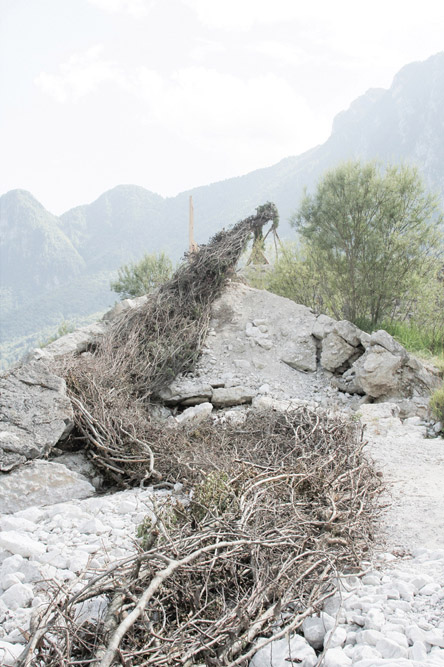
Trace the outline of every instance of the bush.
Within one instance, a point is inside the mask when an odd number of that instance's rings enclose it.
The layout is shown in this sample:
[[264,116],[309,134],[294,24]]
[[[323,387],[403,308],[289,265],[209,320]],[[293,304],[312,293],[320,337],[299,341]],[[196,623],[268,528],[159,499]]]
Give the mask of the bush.
[[319,277],[315,272],[305,246],[294,242],[286,241],[280,245],[279,255],[272,265],[265,267],[247,267],[243,273],[249,285],[258,289],[265,289],[280,296],[285,297],[320,312],[323,310],[323,305],[319,282]]
[[384,170],[375,163],[349,162],[329,171],[319,184],[314,195],[305,195],[298,211],[291,221],[307,244],[309,262],[319,280],[319,288],[324,303],[337,319],[347,319],[355,323],[359,317],[367,319],[374,325],[391,316],[407,303],[415,300],[434,274],[437,256],[442,252],[442,239],[439,228],[442,217],[435,197],[427,193],[416,170],[410,167],[389,166]]
[[434,417],[443,424],[442,432],[444,432],[444,383],[441,388],[437,389],[432,395],[430,399],[430,409]]
[[144,295],[150,292],[157,287],[169,280],[173,272],[173,265],[170,259],[165,253],[161,253],[145,254],[139,262],[123,265],[118,271],[118,277],[116,281],[111,282],[111,289],[120,295],[120,299],[132,298]]

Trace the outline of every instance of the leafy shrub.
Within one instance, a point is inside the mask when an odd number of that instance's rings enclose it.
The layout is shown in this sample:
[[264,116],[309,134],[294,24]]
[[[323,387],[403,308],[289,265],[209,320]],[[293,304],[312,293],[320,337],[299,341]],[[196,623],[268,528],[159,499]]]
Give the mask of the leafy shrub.
[[118,271],[118,278],[110,284],[111,289],[120,295],[120,299],[132,298],[145,295],[171,278],[173,271],[173,265],[170,259],[165,253],[161,253],[145,254],[139,262],[133,262],[122,266]]
[[437,389],[432,395],[430,399],[430,408],[432,413],[435,418],[443,424],[442,432],[444,432],[444,383],[441,388]]

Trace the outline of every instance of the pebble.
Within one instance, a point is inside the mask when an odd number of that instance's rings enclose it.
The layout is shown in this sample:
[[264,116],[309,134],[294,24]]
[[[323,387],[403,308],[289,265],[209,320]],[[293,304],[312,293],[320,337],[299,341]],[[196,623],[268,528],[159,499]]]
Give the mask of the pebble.
[[[14,665],[17,657],[22,651],[25,640],[23,632],[27,633],[34,610],[44,605],[47,598],[48,580],[58,584],[69,584],[74,586],[80,574],[83,582],[113,561],[136,553],[136,527],[148,513],[152,513],[154,505],[160,506],[181,497],[178,491],[173,495],[163,490],[155,492],[151,489],[132,489],[107,496],[98,496],[37,508],[30,508],[16,513],[0,517],[0,665]],[[84,618],[92,618],[107,602],[102,600],[82,609]]]
[[[325,602],[324,611],[304,620],[301,630],[307,643],[315,649],[321,664],[325,667],[344,667],[348,665],[359,667],[415,667],[444,665],[444,597],[438,597],[444,583],[444,551],[420,549],[412,556],[399,557],[393,554],[383,554],[375,564],[380,568],[361,577],[348,576],[337,581],[337,593]],[[251,662],[249,667],[286,667],[289,660],[273,658],[272,662]]]

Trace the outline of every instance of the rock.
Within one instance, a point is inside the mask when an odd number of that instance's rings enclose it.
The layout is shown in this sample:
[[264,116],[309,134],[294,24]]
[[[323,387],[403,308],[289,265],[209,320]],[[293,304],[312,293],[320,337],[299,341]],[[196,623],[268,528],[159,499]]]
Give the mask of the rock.
[[54,461],[55,462],[63,465],[71,471],[78,473],[89,481],[93,485],[96,490],[102,488],[104,480],[92,463],[81,451],[77,452],[66,452],[57,457]]
[[366,615],[364,627],[367,629],[372,629],[380,631],[382,627],[385,623],[385,617],[383,613],[378,609],[374,608],[369,610]]
[[207,418],[211,413],[213,409],[213,405],[209,402],[205,402],[198,405],[188,408],[178,415],[175,419],[178,424],[183,424],[183,423],[192,421],[197,424]]
[[312,335],[316,338],[321,340],[327,335],[332,332],[335,325],[335,320],[332,318],[324,314],[322,314],[317,317],[312,329]]
[[312,335],[307,335],[297,338],[293,338],[291,346],[287,348],[281,356],[281,360],[296,370],[315,372],[317,367],[317,350],[315,341]]
[[376,649],[372,647],[367,645],[359,644],[354,647],[353,652],[353,664],[355,664],[362,660],[372,660],[374,661],[381,657],[381,655]]
[[16,583],[7,589],[0,598],[4,604],[9,608],[7,609],[15,610],[15,609],[29,606],[34,596],[32,587],[28,584]]
[[427,651],[426,646],[423,642],[419,641],[415,641],[411,647],[408,652],[408,659],[421,663],[425,663],[427,656]]
[[147,294],[133,299],[127,299],[120,301],[109,311],[104,314],[102,318],[103,322],[108,322],[114,320],[118,317],[123,313],[129,310],[133,310],[139,308],[145,304],[148,298]]
[[346,320],[342,320],[334,323],[332,331],[343,338],[346,342],[355,347],[361,343],[361,330],[356,326],[350,322]]
[[9,473],[0,476],[0,508],[3,513],[8,514],[36,505],[44,505],[76,498],[85,498],[94,494],[95,490],[88,480],[78,473],[72,471],[62,464],[40,460],[36,460],[28,463]]
[[25,534],[17,531],[0,531],[0,547],[14,555],[31,558],[35,558],[45,553],[46,549],[40,542],[31,538]]
[[429,644],[433,646],[437,646],[444,649],[444,635],[443,630],[438,628],[433,628],[435,629],[430,630],[425,633],[425,641]]
[[362,331],[360,333],[360,341],[362,346],[366,349],[370,346],[370,342],[371,338],[370,334]]
[[391,353],[405,358],[408,356],[406,351],[404,347],[392,337],[389,333],[384,330],[379,330],[372,333],[370,337],[370,346],[374,346],[377,345],[384,348]]
[[407,649],[401,646],[395,641],[391,639],[383,637],[376,642],[375,649],[380,653],[383,658],[388,659],[394,659],[407,657],[408,653]]
[[330,649],[338,647],[343,647],[346,642],[347,637],[347,633],[344,627],[334,627],[328,630],[324,638],[324,645]]
[[18,659],[23,650],[23,646],[18,644],[13,644],[6,641],[0,640],[0,664],[5,667],[13,667]]
[[67,436],[73,427],[73,412],[71,404],[66,394],[66,385],[63,379],[50,372],[43,363],[33,361],[4,374],[0,379],[0,470],[7,472],[27,459],[45,456],[61,439]]
[[355,372],[356,381],[368,395],[375,398],[389,395],[395,391],[399,384],[400,376],[398,372],[402,364],[402,356],[395,355],[378,345],[374,345],[369,347],[363,355],[352,365]]
[[384,638],[381,632],[373,629],[363,630],[357,633],[356,638],[356,644],[364,644],[372,646],[376,646],[377,643]]
[[[290,640],[286,638],[274,641],[261,649],[257,652],[249,663],[250,667],[286,667],[292,664],[296,664],[300,667],[314,667],[317,662],[317,657],[315,652],[311,646],[299,635],[293,635]],[[262,642],[259,639],[258,643]]]
[[233,386],[235,387],[230,387],[215,389],[214,388],[211,400],[212,404],[217,407],[226,407],[248,403],[251,403],[252,399],[256,396],[256,391],[250,388],[243,386]]
[[334,371],[344,365],[356,352],[356,348],[345,341],[342,337],[335,333],[329,333],[322,341],[321,366],[330,371]]
[[172,383],[169,387],[159,392],[159,396],[167,405],[172,406],[180,404],[191,406],[207,402],[212,398],[213,389],[209,383],[195,382],[184,379]]
[[326,667],[345,667],[352,664],[352,661],[347,655],[342,648],[338,647],[330,648],[325,652],[323,659],[323,665]]
[[19,583],[23,583],[25,579],[25,575],[20,572],[15,573],[10,573],[0,577],[0,588],[4,591],[8,590],[12,586]]
[[35,532],[37,529],[37,524],[23,517],[7,515],[0,517],[0,531],[5,531],[14,530],[24,532]]
[[324,642],[324,638],[326,633],[326,629],[323,621],[321,618],[313,616],[305,619],[302,625],[302,630],[305,638],[312,648],[317,649],[322,648]]
[[65,335],[48,344],[44,349],[47,354],[50,354],[54,360],[68,354],[79,354],[88,350],[88,348],[97,343],[106,331],[107,326],[105,322],[97,322],[80,328],[71,333]]
[[256,344],[260,347],[266,350],[271,350],[273,346],[273,342],[268,338],[263,337],[265,338],[256,338],[254,339]]

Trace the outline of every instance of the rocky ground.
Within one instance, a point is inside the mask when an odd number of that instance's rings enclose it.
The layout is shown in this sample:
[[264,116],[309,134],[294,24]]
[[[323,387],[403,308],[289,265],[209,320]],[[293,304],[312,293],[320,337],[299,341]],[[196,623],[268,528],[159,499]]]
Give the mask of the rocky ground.
[[[384,501],[388,505],[378,529],[372,562],[363,563],[363,576],[338,576],[337,591],[320,614],[305,621],[302,633],[270,642],[270,638],[259,641],[250,667],[284,667],[288,665],[339,667],[343,665],[444,665],[444,486],[444,440],[436,435],[433,424],[427,421],[427,395],[437,378],[413,359],[384,332],[368,336],[348,323],[337,323],[284,299],[239,285],[232,285],[214,308],[212,327],[202,359],[194,374],[178,380],[161,396],[165,405],[156,415],[171,425],[224,410],[228,418],[236,418],[244,410],[266,405],[281,409],[303,402],[358,415],[366,429],[367,450],[389,485]],[[0,487],[0,664],[13,666],[53,584],[76,589],[82,586],[89,573],[135,551],[136,528],[156,503],[173,502],[182,493],[179,485],[173,493],[139,488],[106,495],[96,494],[101,480],[80,455],[63,454],[53,448],[69,425],[69,409],[58,382],[47,376],[37,381],[38,360],[66,353],[67,349],[86,350],[85,336],[89,341],[104,326],[57,341],[55,347],[33,354],[30,366],[13,373],[12,383],[4,386],[5,396],[16,395],[20,382],[31,388],[45,411],[50,392],[56,392],[59,412],[51,423],[57,432],[56,443],[47,445],[48,420],[31,418],[37,424],[42,456],[50,449],[61,455],[52,461],[31,460],[36,442],[30,442],[30,426],[9,401],[3,411],[3,430],[0,436],[4,469]],[[100,614],[100,606],[79,608],[78,614]],[[21,410],[26,413],[26,400],[22,398]],[[27,445],[18,444],[24,432]]]

